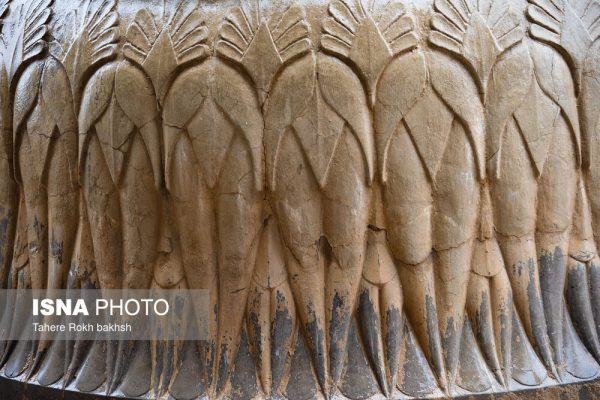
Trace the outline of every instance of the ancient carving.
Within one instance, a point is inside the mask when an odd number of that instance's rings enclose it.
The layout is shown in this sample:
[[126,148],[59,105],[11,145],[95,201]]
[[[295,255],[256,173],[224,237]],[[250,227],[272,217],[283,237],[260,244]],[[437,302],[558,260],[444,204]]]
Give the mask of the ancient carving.
[[[597,24],[600,13],[600,4],[594,1],[571,2],[563,1],[552,4],[539,3],[532,1],[527,10],[532,23],[531,32],[535,39],[553,46],[562,54],[571,70],[563,72],[570,75],[575,86],[571,91],[572,95],[565,98],[564,93],[559,93],[562,87],[555,83],[556,89],[550,94],[561,107],[575,134],[575,139],[580,141],[581,158],[583,162],[582,174],[577,177],[579,181],[575,194],[575,210],[568,250],[569,257],[567,270],[568,282],[567,296],[575,323],[579,329],[590,352],[597,358],[599,346],[596,330],[591,327],[587,321],[594,320],[590,300],[596,296],[595,291],[589,292],[588,273],[593,277],[598,266],[597,251],[593,236],[592,219],[588,197],[588,191],[585,187],[586,175],[589,188],[593,188],[596,184],[594,179],[595,173],[591,161],[594,156],[593,119],[590,109],[597,100],[592,97],[589,86],[592,78],[598,74],[597,68],[591,67],[587,60],[597,54],[597,47],[595,43],[600,35]],[[595,190],[591,189],[589,193],[595,199]],[[579,107],[579,117],[576,113],[575,107]],[[561,348],[559,352],[566,351]],[[579,135],[581,129],[581,140]]]
[[[600,59],[600,2],[596,0],[339,0],[217,3],[197,0],[135,1],[103,0],[1,0],[0,101],[0,288],[203,289],[210,293],[207,341],[49,341],[8,341],[25,328],[13,314],[21,296],[4,297],[0,325],[0,374],[44,386],[130,397],[175,398],[417,398],[498,392],[594,379],[600,372]],[[207,321],[196,304],[183,325],[190,330]]]

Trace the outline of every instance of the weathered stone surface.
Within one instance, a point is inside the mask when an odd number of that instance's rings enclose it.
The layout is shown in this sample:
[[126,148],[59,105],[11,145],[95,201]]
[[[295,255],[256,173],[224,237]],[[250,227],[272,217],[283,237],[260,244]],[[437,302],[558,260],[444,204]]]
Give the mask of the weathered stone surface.
[[600,368],[600,101],[600,0],[161,0],[0,0],[0,288],[26,289],[95,288],[103,289],[172,288],[206,289],[209,293],[208,340],[196,343],[6,341],[6,332],[14,328],[14,304],[8,303],[0,319],[0,399],[69,398],[93,399],[101,395],[183,399],[202,398],[262,399],[456,397],[525,399],[596,398]]

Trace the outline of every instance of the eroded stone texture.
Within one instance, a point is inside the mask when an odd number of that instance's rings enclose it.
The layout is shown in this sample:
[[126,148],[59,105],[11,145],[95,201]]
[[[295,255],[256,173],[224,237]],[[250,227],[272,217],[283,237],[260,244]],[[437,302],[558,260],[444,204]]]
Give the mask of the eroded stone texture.
[[[68,342],[0,342],[1,374],[41,386],[57,385],[75,391],[116,396],[187,399],[198,398],[421,398],[510,392],[595,379],[600,370],[600,96],[600,1],[596,0],[226,0],[3,0],[0,84],[0,288],[190,288],[210,291],[209,339],[200,343]],[[0,335],[14,328],[11,298],[0,318]],[[562,391],[587,399],[595,386]]]

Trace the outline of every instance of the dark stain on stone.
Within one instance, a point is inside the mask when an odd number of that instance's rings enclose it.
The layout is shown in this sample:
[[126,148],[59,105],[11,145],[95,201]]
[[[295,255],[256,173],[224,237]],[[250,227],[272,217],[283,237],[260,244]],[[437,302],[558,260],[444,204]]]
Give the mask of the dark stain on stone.
[[398,388],[404,393],[410,396],[421,398],[437,389],[437,383],[429,369],[429,365],[416,340],[410,330],[407,321],[403,325],[403,333],[404,343],[401,345],[404,350],[404,361],[401,366],[401,372],[399,376]]
[[317,384],[314,379],[312,371],[309,352],[305,341],[303,335],[298,335],[296,346],[292,359],[290,368],[289,377],[285,392],[286,399],[295,400],[305,400],[317,398]]
[[233,399],[247,400],[256,398],[256,397],[259,392],[255,367],[251,354],[250,355],[246,331],[242,330],[239,348],[235,358],[231,381],[232,386],[230,396]]
[[35,216],[33,225],[36,237],[39,238],[41,237],[44,230],[45,230],[45,226],[38,220],[37,216]]
[[489,292],[486,290],[482,295],[480,306],[476,313],[475,319],[479,328],[477,330],[473,325],[475,336],[480,345],[484,358],[493,371],[497,366],[495,362],[497,355],[495,351],[493,332],[493,323],[492,319]]
[[518,262],[512,265],[513,275],[520,277],[522,276],[523,266],[523,262]]
[[5,217],[0,219],[0,269],[4,265],[11,250],[11,240],[9,237],[9,232],[14,222],[14,217],[13,212],[2,207],[0,207],[0,215],[6,215]]
[[440,343],[438,341],[438,336],[439,330],[437,310],[435,303],[435,299],[429,293],[426,297],[426,313],[427,331],[429,332],[428,343],[429,352],[432,359],[431,361],[436,372],[436,374],[444,373],[444,368],[443,364],[444,362],[441,357]]
[[335,293],[332,304],[332,315],[329,326],[329,331],[330,347],[329,351],[330,357],[330,362],[331,378],[334,385],[337,383],[341,375],[345,358],[346,348],[345,344],[350,320],[350,314],[345,309],[345,300],[337,293]]
[[347,397],[354,400],[361,400],[368,399],[380,392],[379,386],[376,380],[371,367],[365,355],[364,351],[357,334],[356,323],[352,322],[349,328],[348,341],[348,347],[353,350],[347,352],[347,361],[346,372],[340,386],[341,392]]
[[273,393],[277,392],[285,373],[285,368],[288,358],[287,347],[291,341],[293,333],[293,322],[290,316],[288,306],[293,306],[293,300],[288,301],[283,292],[277,291],[275,297],[277,304],[275,316],[272,323],[271,332],[272,345],[271,349],[272,389]]
[[575,328],[589,352],[594,355],[597,360],[600,359],[600,354],[597,333],[594,321],[594,315],[592,311],[589,295],[589,287],[587,277],[586,265],[578,261],[573,260],[576,264],[576,268],[569,268],[567,277],[566,294],[566,298],[570,311],[573,324]]
[[[588,268],[588,275],[589,279],[591,300],[592,310],[594,315],[600,315],[600,265],[596,263],[597,259],[593,259]],[[596,323],[596,329],[600,334],[600,318],[597,318]]]
[[229,372],[229,368],[227,356],[228,346],[225,344],[221,344],[220,351],[220,356],[218,368],[217,381],[217,393],[223,390],[227,381],[228,376]]
[[503,358],[499,360],[501,364],[500,366],[505,376],[510,378],[512,375],[512,350],[511,346],[512,336],[512,319],[513,311],[512,313],[513,305],[511,301],[506,309],[510,310],[508,314],[504,313],[499,315],[499,320],[495,322],[499,324],[501,328],[500,333],[501,342],[498,344]]
[[[381,322],[380,317],[376,310],[367,290],[363,290],[359,296],[358,319],[361,330],[364,346],[368,357],[372,367],[375,370],[381,389],[384,393],[388,391],[384,356],[384,352],[380,345],[379,339],[382,335],[381,328]],[[349,348],[353,348],[352,344],[348,343]]]
[[[528,262],[529,268],[528,267],[529,283],[527,289],[527,293],[529,312],[531,317],[532,329],[534,340],[532,341],[532,345],[535,351],[541,356],[544,363],[548,366],[552,361],[552,355],[548,353],[548,346],[549,347],[546,322],[540,290],[535,286],[535,261],[531,258]],[[542,343],[538,343],[541,339]]]
[[[249,312],[247,317],[249,329],[250,329],[252,334],[249,338],[254,338],[251,343],[251,349],[254,356],[256,360],[257,365],[261,367],[262,361],[262,342],[261,337],[262,331],[261,327],[259,323],[259,318],[257,312]],[[256,298],[254,301],[257,302]]]
[[394,307],[389,307],[386,312],[387,326],[387,331],[384,340],[387,349],[386,354],[388,359],[388,363],[391,381],[394,382],[397,373],[399,361],[400,350],[403,337],[402,334],[402,317],[401,310]]
[[198,342],[200,350],[202,365],[205,372],[206,380],[206,386],[209,387],[212,383],[214,378],[213,373],[213,369],[216,353],[216,343],[212,340]]
[[367,290],[361,292],[359,299],[358,318],[366,350],[371,362],[376,368],[380,361],[378,356],[381,354],[378,338],[381,333],[379,315],[375,312],[374,305],[371,300]]
[[53,234],[50,242],[51,254],[53,258],[57,259],[58,263],[61,264],[63,263],[63,259],[64,245],[62,241],[59,241],[55,239],[54,235]]
[[309,345],[312,352],[318,381],[322,389],[326,387],[326,355],[324,335],[323,329],[319,327],[314,309],[314,304],[309,304],[307,315],[308,314],[309,321],[306,325],[305,328]]
[[207,386],[203,378],[202,370],[204,366],[201,362],[202,358],[196,346],[196,342],[192,341],[186,341],[183,347],[180,351],[181,366],[178,370],[172,385],[168,391],[175,399],[193,399],[205,394]]
[[456,328],[453,316],[447,319],[447,326],[442,338],[445,353],[446,357],[446,368],[451,372],[455,372],[457,367],[459,358],[460,340],[461,339],[460,334],[462,329]]
[[562,339],[563,322],[562,313],[562,307],[566,267],[566,258],[561,248],[557,246],[553,252],[544,251],[540,257],[540,281],[542,298],[550,342],[554,350],[555,360],[559,366],[563,364]]

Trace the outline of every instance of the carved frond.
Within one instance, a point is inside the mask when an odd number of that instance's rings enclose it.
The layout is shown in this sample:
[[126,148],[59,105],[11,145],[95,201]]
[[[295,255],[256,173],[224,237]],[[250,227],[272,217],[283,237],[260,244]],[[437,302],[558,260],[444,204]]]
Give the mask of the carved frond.
[[329,16],[323,23],[323,33],[321,43],[324,48],[330,51],[349,57],[359,26],[364,22],[367,17],[360,6],[355,2],[351,3],[347,0],[335,0],[330,3],[328,8]]
[[208,52],[208,47],[206,43],[208,34],[208,29],[205,24],[200,13],[196,8],[194,2],[184,2],[179,4],[173,16],[167,23],[174,51],[177,57],[178,64],[183,64],[187,62],[200,59],[206,56]]
[[45,38],[47,31],[47,26],[51,13],[50,6],[53,0],[35,0],[22,4],[20,4],[15,12],[18,16],[14,18],[14,22],[5,31],[3,37],[4,43],[2,52],[9,81],[13,79],[19,67],[25,62],[35,57],[41,53],[46,49],[47,45]]
[[310,28],[305,15],[304,9],[299,6],[295,5],[287,10],[274,28],[272,29],[271,34],[280,56],[284,63],[293,58],[309,51],[311,47],[310,34]]
[[357,36],[376,33],[371,31],[364,25],[372,21],[376,26],[379,35],[378,39],[382,38],[393,54],[398,54],[417,46],[418,39],[414,31],[415,27],[414,17],[406,12],[405,6],[396,0],[390,0],[385,4],[377,4],[383,2],[371,2],[370,8],[365,8],[358,0],[333,0],[328,7],[329,17],[324,23],[323,27],[324,33],[322,41],[323,47],[331,51],[344,55],[349,56]]
[[209,49],[206,43],[208,34],[208,29],[205,24],[200,13],[196,8],[196,2],[180,2],[172,13],[164,13],[167,15],[161,28],[157,25],[153,16],[147,9],[140,10],[129,27],[126,36],[127,42],[124,46],[123,53],[126,58],[142,67],[151,79],[155,88],[159,101],[163,99],[174,72],[177,67],[190,62],[200,60],[207,56]]
[[502,53],[522,40],[524,33],[518,16],[507,3],[500,0],[486,0],[482,1],[470,0],[435,0],[434,7],[436,12],[432,18],[432,29],[429,40],[433,44],[449,51],[463,58],[476,72],[484,89],[491,70],[496,60]]
[[159,32],[153,17],[149,11],[145,9],[141,9],[136,15],[134,20],[127,30],[126,36],[127,42],[123,48],[123,53],[125,57],[138,64],[142,65],[150,52],[159,35]]
[[[134,21],[127,30],[127,42],[124,47],[124,53],[126,57],[142,66],[154,51],[159,54],[158,50],[166,50],[174,54],[177,64],[181,64],[203,58],[209,52],[206,43],[208,30],[198,11],[193,10],[189,12],[182,4],[171,20],[167,21],[165,29],[159,30],[152,15],[148,10],[144,9],[137,13]],[[167,49],[163,48],[168,45]]]
[[216,45],[216,49],[218,53],[225,57],[240,63],[253,38],[254,33],[246,16],[240,7],[235,7],[230,12],[228,16],[226,16],[219,33],[219,38]]
[[271,28],[268,21],[261,20],[258,11],[253,9],[248,12],[241,7],[234,7],[225,18],[219,32],[219,37],[216,44],[216,50],[219,55],[232,61],[241,64],[252,78],[258,89],[261,102],[265,99],[273,78],[283,64],[309,51],[311,47],[310,34],[310,28],[303,8],[294,4],[285,11],[281,17],[272,17],[271,23],[275,26]]
[[[310,28],[307,22],[304,9],[294,4],[284,12],[271,29],[267,21],[257,20],[258,16],[251,17],[253,13],[247,12],[241,7],[234,7],[225,18],[219,32],[219,36],[216,46],[217,52],[223,56],[237,62],[242,63],[247,53],[257,46],[252,44],[260,40],[266,40],[277,52],[282,61],[285,62],[294,57],[310,50]],[[268,34],[265,38],[260,36],[263,25]]]
[[415,22],[413,16],[407,13],[403,4],[395,0],[384,2],[370,2],[370,7],[365,7],[360,0],[333,0],[329,5],[328,11],[329,15],[323,24],[323,34],[321,42],[322,47],[328,51],[349,59],[357,66],[364,75],[369,85],[369,90],[373,92],[378,78],[391,57],[416,47],[418,40],[415,30]]
[[118,28],[118,15],[116,11],[116,0],[84,0],[74,12],[77,19],[74,35],[70,40],[71,44],[63,59],[63,63],[69,76],[76,106],[78,106],[83,85],[83,78],[91,69],[104,61],[116,57],[117,45],[120,36]]
[[557,47],[567,53],[577,70],[576,77],[578,86],[581,79],[581,68],[592,43],[600,37],[600,2],[596,0],[530,0],[527,13],[532,23],[530,30],[532,36],[536,39]]
[[418,38],[415,29],[415,20],[413,15],[407,13],[403,4],[396,1],[392,1],[387,5],[385,10],[375,17],[375,21],[389,45],[394,55],[404,52],[413,48],[418,44]]

